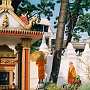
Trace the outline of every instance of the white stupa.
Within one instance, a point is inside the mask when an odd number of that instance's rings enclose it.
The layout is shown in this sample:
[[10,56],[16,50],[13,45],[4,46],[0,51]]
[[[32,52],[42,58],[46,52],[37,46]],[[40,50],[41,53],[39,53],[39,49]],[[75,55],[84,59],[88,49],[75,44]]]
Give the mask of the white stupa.
[[59,72],[58,79],[58,83],[56,84],[61,85],[59,84],[64,85],[62,84],[67,83],[68,79],[68,75],[69,63],[72,62],[73,62],[74,65],[77,72],[77,57],[75,51],[75,49],[74,49],[72,44],[70,42],[65,50],[64,56],[61,57],[60,71]]
[[46,35],[43,35],[42,42],[39,48],[39,51],[43,51],[45,54],[49,54],[49,49],[46,43],[45,36]]
[[75,50],[73,47],[72,43],[68,43],[68,45],[65,51],[64,56],[66,58],[65,61],[67,61],[67,66],[68,66],[70,62],[74,62],[73,63],[75,67],[76,70],[77,68],[77,58]]
[[90,52],[89,43],[86,43],[84,51],[82,54],[80,67],[81,71],[80,72],[81,79],[83,83],[87,83],[89,81],[90,83]]

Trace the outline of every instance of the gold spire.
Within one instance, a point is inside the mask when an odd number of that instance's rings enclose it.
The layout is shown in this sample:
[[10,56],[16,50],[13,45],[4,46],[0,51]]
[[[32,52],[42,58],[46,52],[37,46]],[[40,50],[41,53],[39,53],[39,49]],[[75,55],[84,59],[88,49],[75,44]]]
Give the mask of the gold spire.
[[6,5],[11,5],[11,0],[2,0],[2,4],[8,6]]
[[5,9],[6,10],[10,9],[13,10],[13,8],[11,4],[12,0],[2,0],[2,5],[0,7]]

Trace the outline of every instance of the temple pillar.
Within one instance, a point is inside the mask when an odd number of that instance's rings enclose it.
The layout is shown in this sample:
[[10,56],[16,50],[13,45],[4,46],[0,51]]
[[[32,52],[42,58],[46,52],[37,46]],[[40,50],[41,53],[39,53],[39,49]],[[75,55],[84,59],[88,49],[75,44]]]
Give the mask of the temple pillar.
[[23,38],[25,39],[22,39],[23,50],[22,51],[22,90],[30,90],[30,58],[29,60],[30,52],[30,46],[31,40],[29,39]]

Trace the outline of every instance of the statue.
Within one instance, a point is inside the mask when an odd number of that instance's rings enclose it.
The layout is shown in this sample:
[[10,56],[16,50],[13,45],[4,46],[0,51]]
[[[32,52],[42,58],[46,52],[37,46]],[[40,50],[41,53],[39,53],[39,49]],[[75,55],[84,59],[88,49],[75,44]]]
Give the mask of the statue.
[[73,84],[75,82],[76,76],[76,72],[75,68],[72,61],[71,63],[70,61],[69,65],[68,78],[68,84]]

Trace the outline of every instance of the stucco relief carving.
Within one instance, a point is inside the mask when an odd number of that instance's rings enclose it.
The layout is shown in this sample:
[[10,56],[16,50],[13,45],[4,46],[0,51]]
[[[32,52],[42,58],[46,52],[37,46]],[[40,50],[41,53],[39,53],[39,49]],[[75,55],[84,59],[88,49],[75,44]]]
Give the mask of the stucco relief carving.
[[1,64],[4,65],[2,64],[9,65],[14,65],[19,61],[15,58],[1,58],[0,60],[0,64]]

